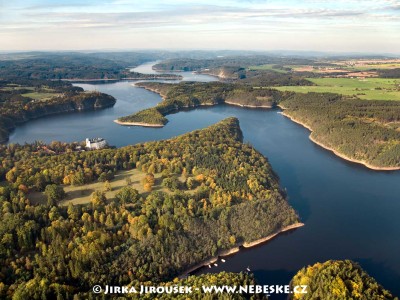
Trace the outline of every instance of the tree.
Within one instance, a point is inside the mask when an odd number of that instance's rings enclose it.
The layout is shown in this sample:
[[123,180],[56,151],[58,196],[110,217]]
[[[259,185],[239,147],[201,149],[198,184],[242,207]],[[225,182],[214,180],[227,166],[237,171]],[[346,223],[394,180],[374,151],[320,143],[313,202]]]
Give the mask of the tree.
[[22,184],[21,183],[18,187],[18,189],[24,193],[25,194],[27,194],[29,191],[26,185]]
[[182,184],[179,180],[177,176],[174,176],[166,178],[162,181],[162,185],[166,187],[170,190],[172,191],[177,190],[181,188]]
[[133,203],[138,200],[139,196],[139,192],[131,187],[127,186],[128,187],[123,187],[116,195],[115,197],[123,204],[128,203]]
[[188,179],[187,177],[186,184],[187,188],[190,190],[194,188],[195,188],[197,182],[196,181],[193,177],[189,177]]
[[79,213],[78,208],[71,203],[69,203],[67,211],[68,217],[73,220],[78,220],[79,216]]
[[107,201],[107,199],[104,192],[98,191],[96,191],[92,193],[91,198],[91,202],[93,206],[93,207],[97,207],[105,205]]
[[142,181],[144,189],[146,192],[150,192],[151,191],[153,186],[155,182],[155,178],[153,174],[151,173],[147,173],[145,177]]
[[63,188],[64,187],[59,186],[55,184],[51,184],[46,186],[44,193],[47,197],[47,204],[48,206],[52,206],[57,205],[57,202],[65,198],[66,194]]
[[145,183],[144,186],[144,191],[147,192],[151,192],[152,190],[153,185],[152,185],[149,183]]
[[109,181],[107,179],[104,184],[104,189],[107,193],[107,191],[111,191],[112,189],[112,187]]

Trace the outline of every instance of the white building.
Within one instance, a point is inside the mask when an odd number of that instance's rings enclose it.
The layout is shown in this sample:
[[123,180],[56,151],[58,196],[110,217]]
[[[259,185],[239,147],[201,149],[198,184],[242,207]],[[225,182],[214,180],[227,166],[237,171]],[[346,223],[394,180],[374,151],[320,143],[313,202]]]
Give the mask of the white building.
[[86,138],[86,148],[90,150],[99,149],[105,148],[107,146],[107,142],[105,139],[101,138],[96,138],[92,139]]

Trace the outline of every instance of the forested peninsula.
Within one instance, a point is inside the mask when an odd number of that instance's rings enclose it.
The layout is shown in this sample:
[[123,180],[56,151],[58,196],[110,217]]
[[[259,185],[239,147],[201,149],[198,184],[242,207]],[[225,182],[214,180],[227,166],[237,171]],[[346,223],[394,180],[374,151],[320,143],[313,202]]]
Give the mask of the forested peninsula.
[[21,79],[19,80],[0,80],[0,142],[6,142],[11,131],[17,126],[30,120],[54,114],[77,111],[100,109],[113,106],[116,102],[115,98],[109,95],[98,92],[85,92],[82,88],[74,87],[69,83],[44,80],[27,80]]
[[333,300],[354,299],[375,299],[398,300],[398,298],[393,296],[390,291],[385,289],[370,276],[356,263],[350,260],[338,261],[331,260],[323,263],[317,263],[313,265],[302,268],[293,278],[290,284],[292,288],[297,285],[307,285],[307,293],[302,293],[290,294],[288,299],[292,300],[297,299],[305,300],[314,299],[329,299]]
[[[146,143],[121,148],[81,152],[63,152],[62,147],[57,151],[46,151],[34,144],[0,146],[1,177],[0,204],[3,208],[0,213],[0,263],[4,276],[0,280],[0,295],[23,295],[31,299],[44,299],[59,296],[69,299],[72,294],[89,293],[92,285],[118,285],[137,284],[150,281],[156,283],[171,280],[189,268],[226,250],[267,237],[299,222],[299,217],[286,201],[284,193],[280,189],[278,179],[267,159],[249,145],[242,143],[242,134],[237,118],[228,118],[215,125],[168,140]],[[90,203],[78,205],[58,205],[62,195],[55,186],[82,185],[98,180],[111,180],[116,172],[133,169],[145,174],[144,181],[146,192],[140,193],[131,187],[130,181],[117,195],[115,199],[107,199],[102,191],[93,192]],[[49,198],[47,204],[33,204],[30,200],[32,191],[45,191]],[[160,176],[168,191],[152,190],[155,178]]]
[[155,126],[160,127],[166,124],[168,121],[165,116],[175,111],[187,108],[194,108],[200,106],[211,106],[223,103],[245,107],[258,108],[272,108],[282,93],[278,91],[269,89],[259,89],[243,85],[232,84],[217,82],[204,83],[192,82],[183,82],[176,84],[170,84],[151,82],[141,82],[136,85],[157,93],[161,95],[164,100],[155,107],[143,110],[128,116],[119,118],[116,123],[123,125]]

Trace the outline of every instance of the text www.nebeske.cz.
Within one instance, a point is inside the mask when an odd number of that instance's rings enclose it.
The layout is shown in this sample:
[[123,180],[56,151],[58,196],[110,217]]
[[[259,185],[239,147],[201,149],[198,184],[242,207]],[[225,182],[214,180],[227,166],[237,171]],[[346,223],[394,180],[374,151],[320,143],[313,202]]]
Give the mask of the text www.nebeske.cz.
[[224,293],[231,294],[289,294],[293,293],[298,294],[307,294],[307,285],[302,285],[291,287],[288,285],[259,285],[237,286],[218,286],[214,285],[197,287],[172,285],[173,286],[150,286],[142,285],[139,287],[117,286],[110,286],[106,285],[104,289],[101,286],[97,285],[93,287],[93,293],[116,294],[128,294],[132,293],[137,294],[188,294],[201,292],[207,294],[220,294]]

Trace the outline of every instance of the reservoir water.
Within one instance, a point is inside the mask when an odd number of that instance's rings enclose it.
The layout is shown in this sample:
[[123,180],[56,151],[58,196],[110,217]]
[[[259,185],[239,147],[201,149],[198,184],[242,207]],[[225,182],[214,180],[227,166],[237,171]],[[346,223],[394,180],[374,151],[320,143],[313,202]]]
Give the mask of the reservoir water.
[[[155,105],[161,100],[159,96],[151,92],[133,86],[133,82],[120,82],[96,84],[75,84],[87,90],[97,90],[114,96],[118,101],[113,108],[90,112],[63,114],[31,121],[17,128],[10,137],[10,143],[21,143],[42,140],[48,142],[53,140],[70,141],[83,140],[87,137],[104,137],[113,145],[118,146],[168,138],[196,129],[203,128],[232,115],[239,119],[245,140],[269,158],[271,164],[280,177],[282,188],[287,190],[290,204],[297,210],[305,226],[289,233],[283,234],[272,241],[254,248],[243,250],[212,269],[203,269],[198,272],[244,271],[248,266],[261,284],[287,284],[296,271],[307,265],[332,259],[351,259],[357,262],[380,283],[395,294],[400,296],[400,172],[380,172],[370,170],[360,165],[347,162],[314,144],[308,139],[309,131],[279,114],[279,110],[256,110],[224,105],[181,112],[167,116],[169,123],[163,128],[124,127],[111,122],[116,118]],[[210,81],[216,78],[183,72],[184,80]],[[152,68],[150,63],[140,68],[141,73]]]

